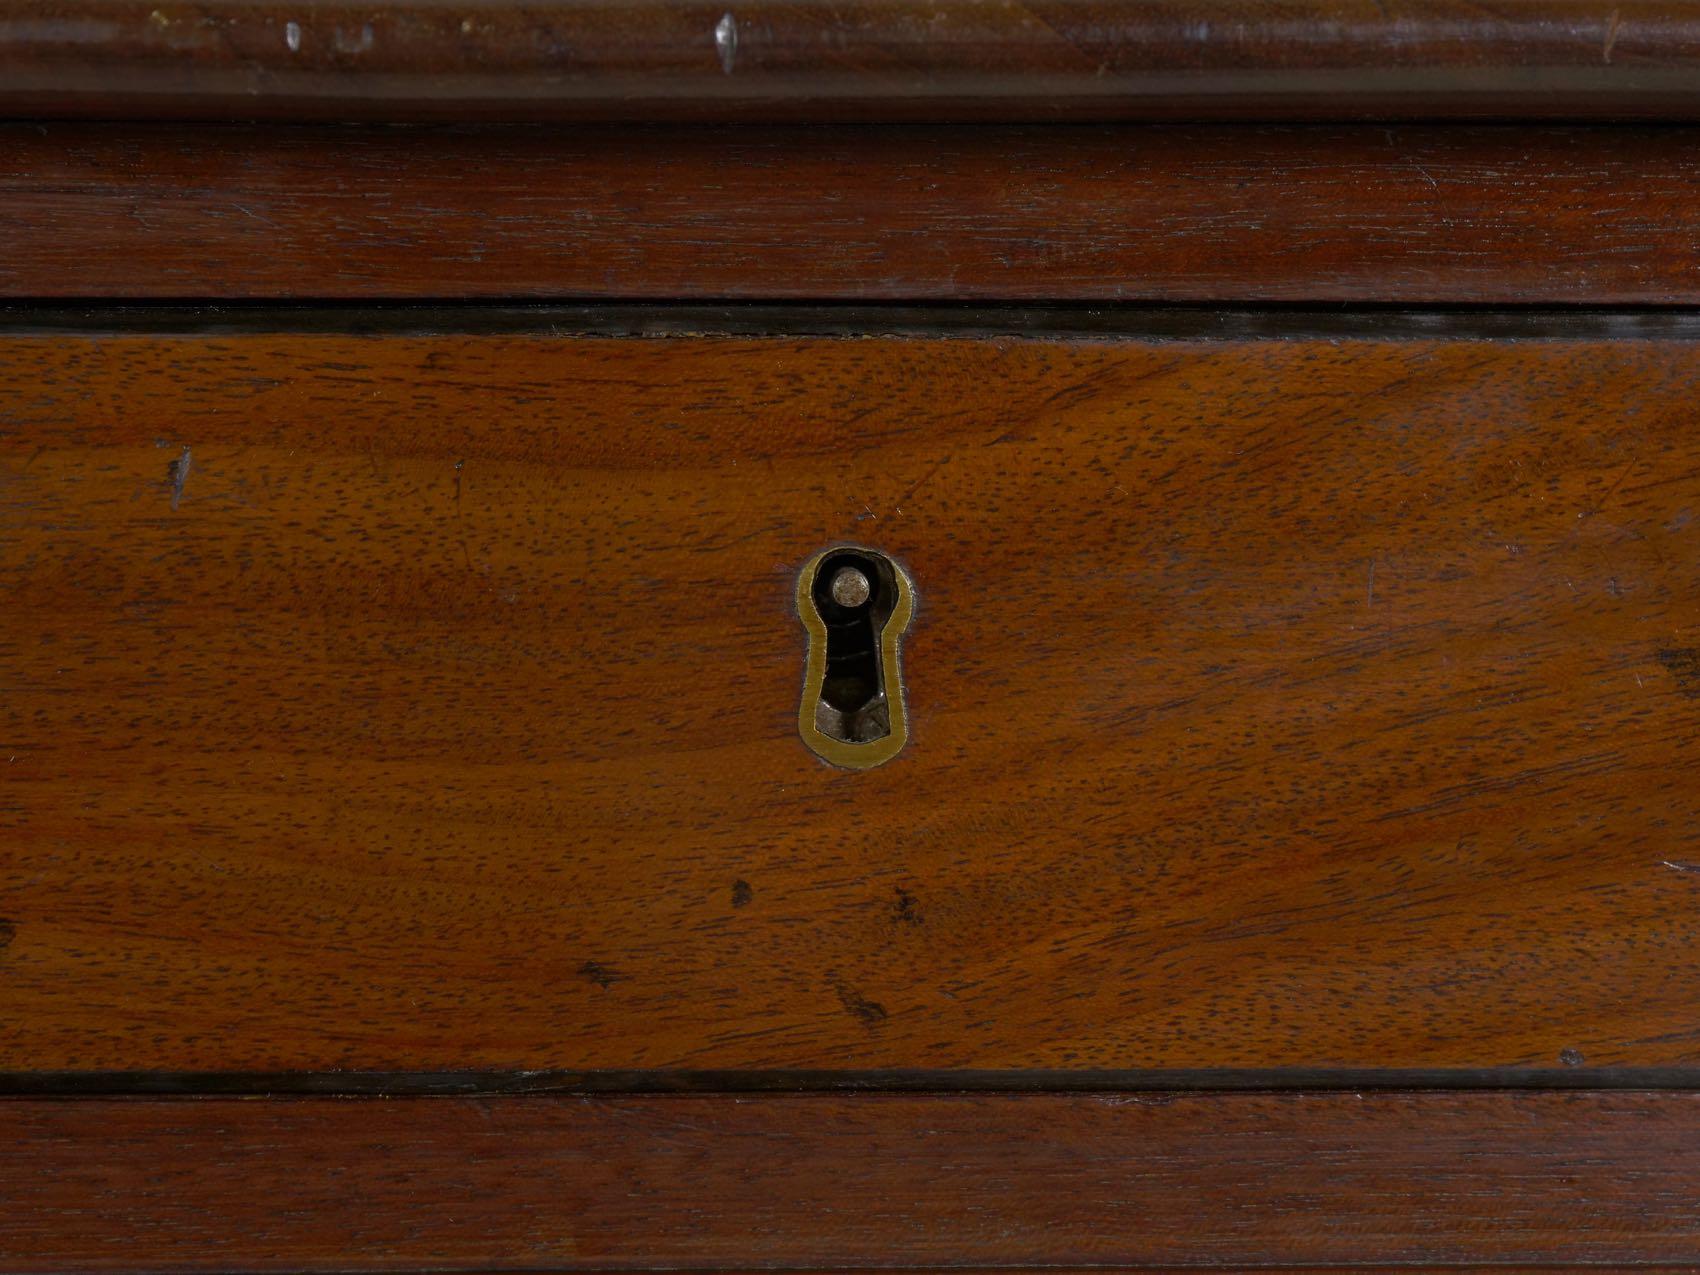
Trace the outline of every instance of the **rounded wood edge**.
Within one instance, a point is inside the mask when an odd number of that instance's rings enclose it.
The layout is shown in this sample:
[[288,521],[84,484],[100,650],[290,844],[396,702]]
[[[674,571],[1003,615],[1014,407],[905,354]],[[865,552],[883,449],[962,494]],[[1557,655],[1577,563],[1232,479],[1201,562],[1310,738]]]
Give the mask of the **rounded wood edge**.
[[1700,115],[1700,9],[1672,0],[1606,5],[1567,0],[1485,7],[1448,0],[1306,0],[1274,7],[1249,0],[1033,0],[892,0],[822,7],[797,0],[497,3],[464,7],[424,0],[363,5],[337,0],[298,5],[275,0],[0,0],[0,111],[15,117],[413,120],[883,119],[887,120],[1561,118],[1693,119]]

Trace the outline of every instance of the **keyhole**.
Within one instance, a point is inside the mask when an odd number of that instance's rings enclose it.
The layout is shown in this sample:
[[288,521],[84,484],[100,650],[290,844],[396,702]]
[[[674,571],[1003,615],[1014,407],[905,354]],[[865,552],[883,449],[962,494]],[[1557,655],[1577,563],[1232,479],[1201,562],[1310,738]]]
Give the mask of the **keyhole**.
[[913,592],[905,574],[883,553],[856,547],[841,547],[818,555],[805,567],[799,580],[798,606],[809,640],[800,728],[805,741],[818,755],[835,764],[860,768],[878,764],[895,755],[905,742],[906,724],[897,644],[913,610]]

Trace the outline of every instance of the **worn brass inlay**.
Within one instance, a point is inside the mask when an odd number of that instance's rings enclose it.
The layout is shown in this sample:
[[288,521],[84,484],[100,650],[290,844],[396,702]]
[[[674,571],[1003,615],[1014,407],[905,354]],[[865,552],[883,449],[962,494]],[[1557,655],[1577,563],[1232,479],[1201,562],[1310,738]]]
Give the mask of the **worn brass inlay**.
[[906,744],[908,729],[898,644],[914,613],[914,590],[905,572],[884,554],[857,545],[832,547],[814,556],[799,573],[796,596],[798,613],[808,635],[803,696],[799,714],[799,733],[813,752],[833,765],[860,769],[879,765],[895,756]]

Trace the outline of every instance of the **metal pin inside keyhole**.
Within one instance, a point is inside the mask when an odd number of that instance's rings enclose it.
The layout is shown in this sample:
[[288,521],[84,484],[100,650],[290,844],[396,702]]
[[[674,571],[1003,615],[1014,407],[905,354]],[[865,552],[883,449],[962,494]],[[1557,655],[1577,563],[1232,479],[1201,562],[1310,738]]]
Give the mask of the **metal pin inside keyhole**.
[[899,641],[913,614],[914,592],[907,575],[887,556],[862,547],[842,546],[819,553],[801,570],[797,588],[798,612],[809,637],[799,727],[806,744],[825,761],[844,767],[867,768],[892,759],[907,740],[907,717],[899,658]]

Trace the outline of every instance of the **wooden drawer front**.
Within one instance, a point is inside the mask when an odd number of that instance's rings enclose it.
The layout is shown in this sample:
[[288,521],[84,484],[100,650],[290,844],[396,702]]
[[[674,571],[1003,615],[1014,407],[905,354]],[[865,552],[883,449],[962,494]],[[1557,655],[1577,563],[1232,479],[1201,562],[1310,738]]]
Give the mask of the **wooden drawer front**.
[[[1700,347],[1679,336],[1342,339],[595,337],[511,335],[57,334],[0,337],[0,895],[3,1070],[1673,1068],[1699,1059],[1700,731]],[[887,552],[910,571],[920,604],[903,649],[913,737],[894,762],[860,774],[828,768],[797,737],[804,636],[792,606],[796,571],[820,548],[849,540]]]

